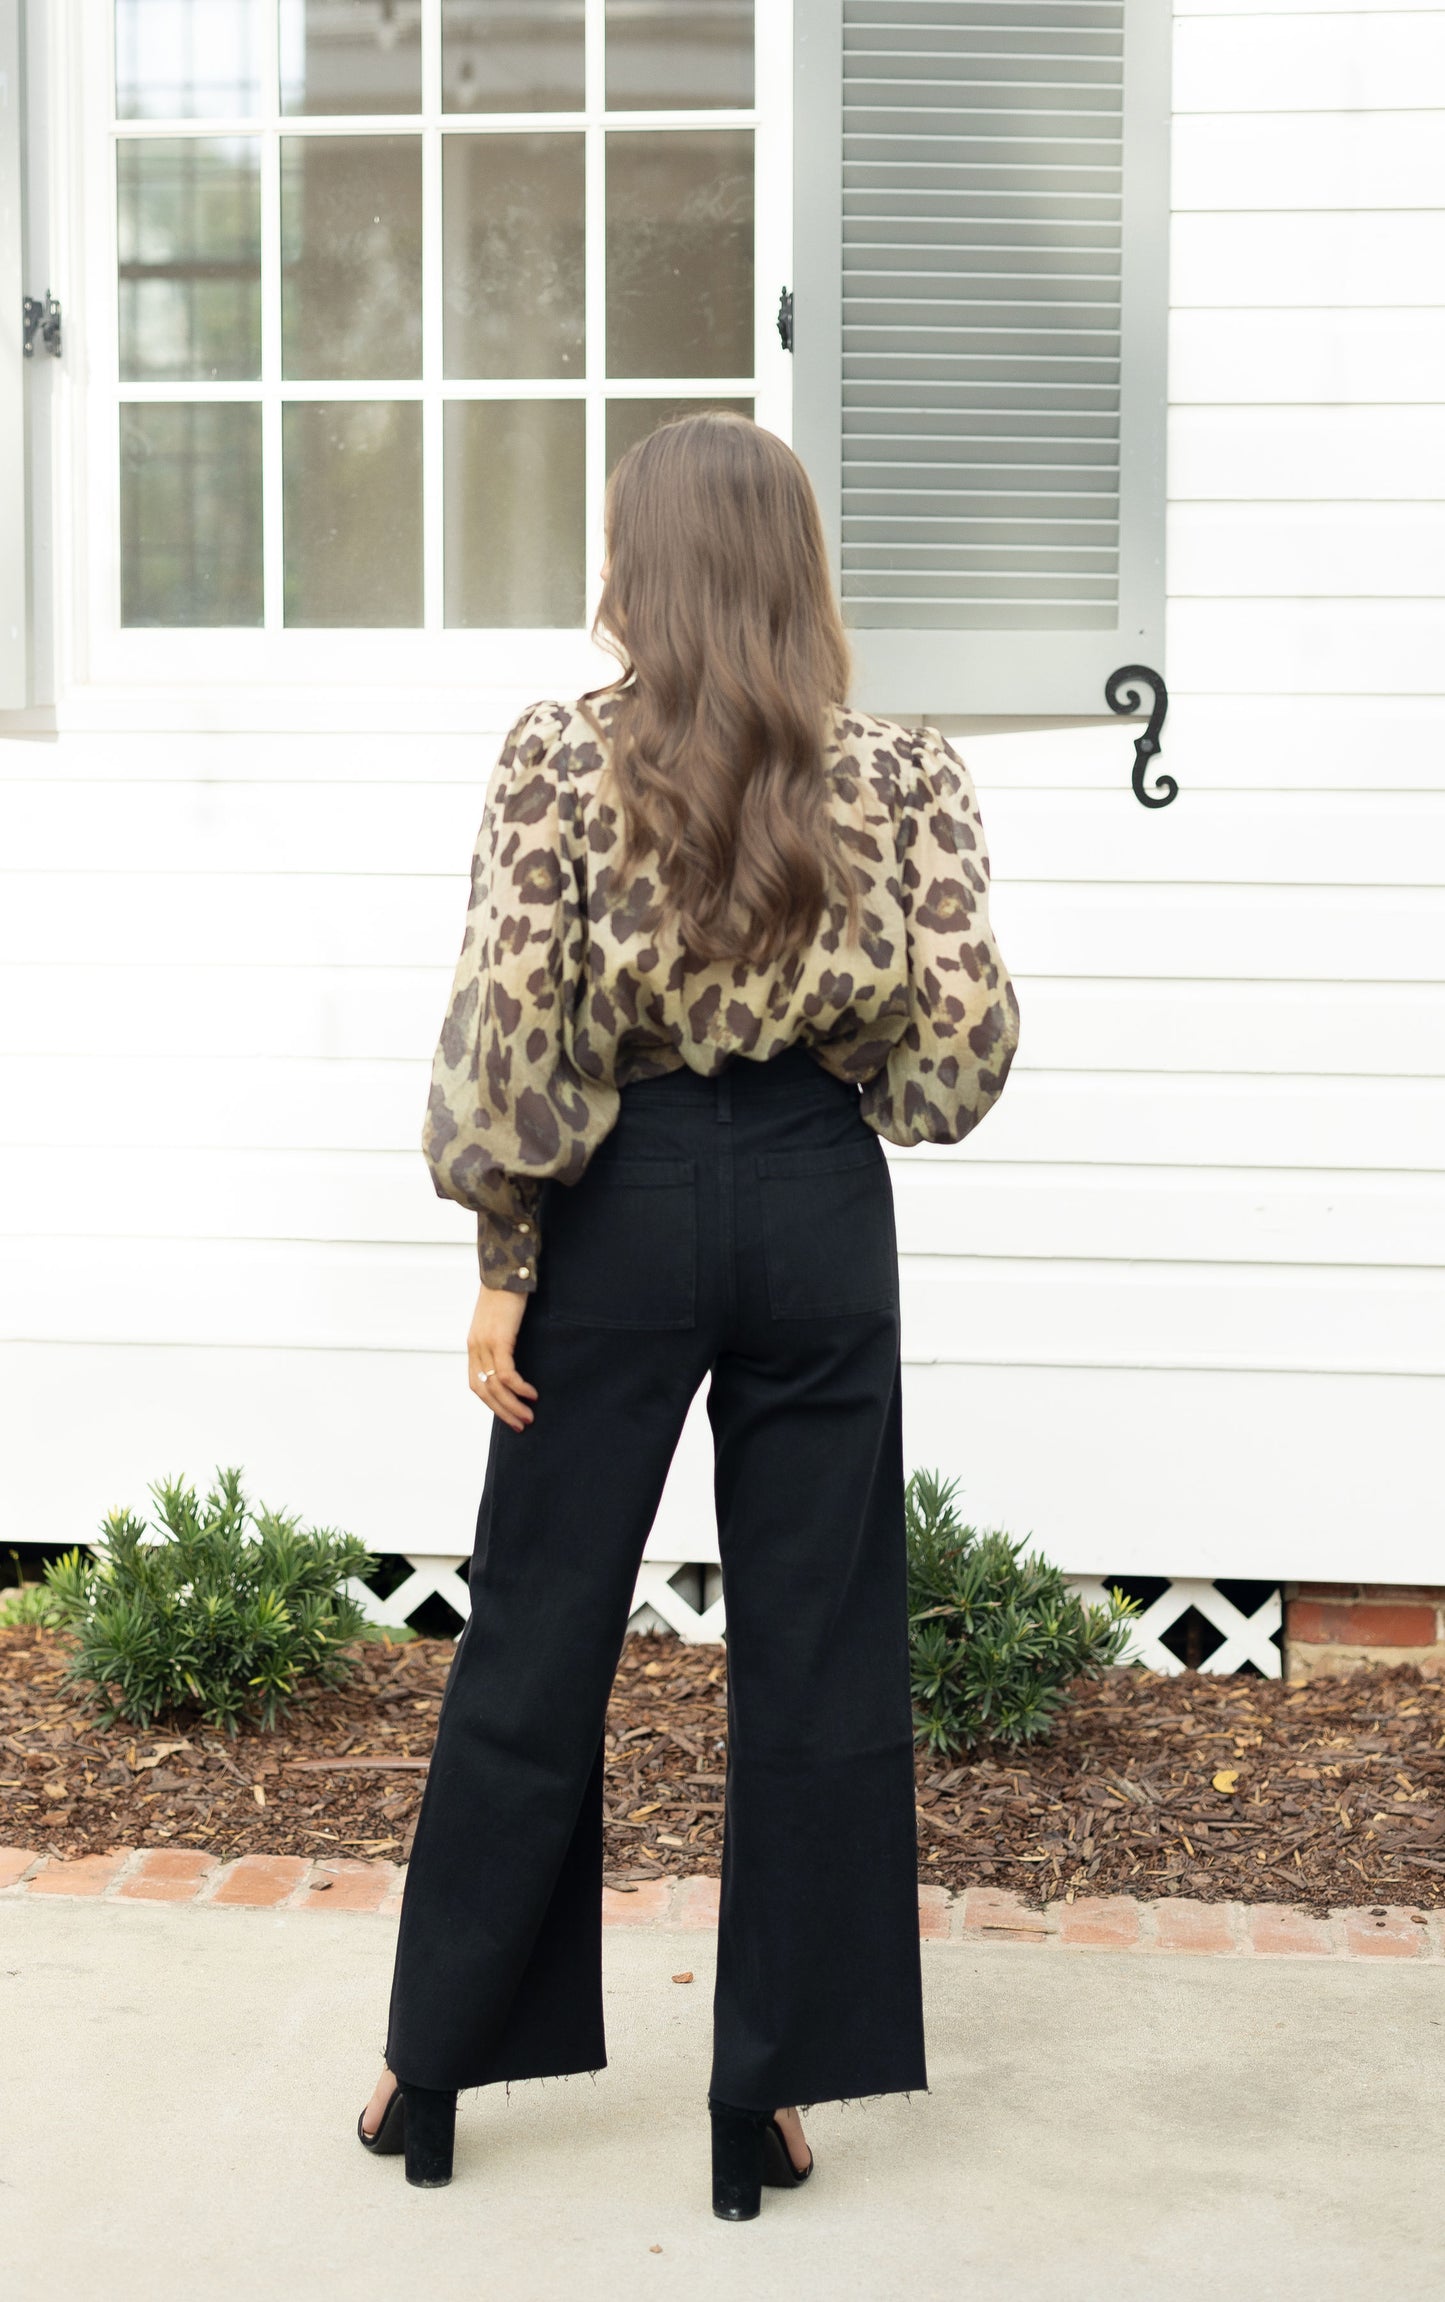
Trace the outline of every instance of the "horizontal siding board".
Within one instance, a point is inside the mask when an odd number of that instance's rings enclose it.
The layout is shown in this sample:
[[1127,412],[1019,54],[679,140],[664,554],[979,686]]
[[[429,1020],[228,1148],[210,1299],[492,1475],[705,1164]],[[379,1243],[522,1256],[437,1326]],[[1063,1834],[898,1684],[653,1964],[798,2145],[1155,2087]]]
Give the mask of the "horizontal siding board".
[[[1371,20],[1410,10],[1434,11],[1440,0],[1252,0],[1248,13],[1251,21],[1261,18],[1327,17],[1339,12]],[[1175,0],[1174,11],[1175,21],[1196,17],[1238,17],[1241,13],[1241,0]]]
[[273,965],[454,966],[463,925],[465,883],[459,883],[457,901],[449,905],[435,883],[427,879],[301,874],[278,878],[132,874],[127,881],[36,873],[0,879],[0,961],[53,959],[172,964],[252,956]]
[[1174,505],[1169,518],[1170,595],[1174,598],[1205,595],[1238,599],[1246,567],[1250,597],[1411,597],[1445,603],[1445,503],[1358,504],[1342,501],[1289,505],[1235,502],[1225,505]]
[[1195,306],[1280,308],[1343,304],[1362,312],[1378,306],[1434,306],[1442,300],[1438,268],[1439,222],[1436,213],[1392,210],[1244,213],[1210,210],[1173,215],[1170,236],[1171,305],[1177,310]]
[[1030,1168],[920,1160],[904,1152],[889,1160],[901,1252],[914,1259],[972,1258],[1186,1264],[1353,1265],[1445,1270],[1445,1176],[1221,1170],[1204,1167]]
[[909,1369],[905,1387],[906,1461],[959,1477],[967,1517],[1020,1534],[1071,1572],[1239,1578],[1432,1580],[1445,1529],[1434,1451],[1422,1441],[1440,1410],[1439,1379],[1259,1376],[1245,1374],[974,1368],[965,1375],[942,1365]]
[[1272,1267],[1054,1264],[993,1264],[980,1257],[953,1269],[936,1261],[903,1272],[903,1351],[909,1363],[1172,1367],[1299,1372],[1362,1372],[1445,1376],[1445,1271],[1310,1271]]
[[446,1011],[452,973],[448,964],[413,969],[301,967],[236,964],[111,966],[73,963],[0,968],[0,1053],[165,1057],[180,1049],[224,1051],[226,1058],[279,1057],[429,1060]]
[[476,1222],[466,1209],[436,1196],[418,1146],[409,1150],[210,1147],[203,1157],[162,1160],[151,1148],[107,1147],[105,1199],[95,1196],[93,1155],[82,1147],[0,1148],[0,1235],[31,1237],[298,1241],[472,1248]]
[[[917,1159],[1156,1164],[1438,1169],[1445,1165],[1445,1081],[1424,1079],[1303,1079],[1112,1073],[1100,1068],[1084,1073],[1018,1072],[1005,1098],[963,1145],[916,1149]],[[427,1062],[277,1062],[179,1054],[168,1059],[91,1058],[84,1065],[86,1140],[97,1150],[110,1145],[153,1146],[159,1156],[203,1158],[208,1147],[317,1148],[412,1152],[419,1141],[427,1088]],[[46,1057],[10,1060],[0,1081],[0,1143],[42,1146],[53,1139],[77,1080],[74,1060]]]
[[463,785],[368,784],[355,790],[338,810],[334,786],[322,783],[217,782],[79,785],[72,781],[12,782],[0,783],[0,851],[6,871],[215,872],[280,877],[298,872],[325,875],[341,883],[354,874],[434,879],[437,908],[453,904],[456,939],[460,943],[469,879],[468,866],[482,811],[482,796]]
[[[419,1056],[411,1062],[274,1060],[176,1052],[167,1058],[87,1058],[84,1071],[87,1139],[92,1146],[152,1146],[159,1157],[204,1159],[209,1148],[257,1147],[418,1152],[427,1100],[428,1062]],[[42,1144],[51,1139],[68,1088],[75,1088],[75,1063],[49,1056],[10,1060],[0,1075],[0,1142]]]
[[1173,105],[1176,118],[1194,112],[1237,115],[1241,113],[1445,109],[1445,18],[1438,11],[1289,17],[1250,7],[1228,16],[1185,18],[1176,23],[1174,36]]
[[[1394,403],[1438,403],[1445,346],[1445,307],[1389,308],[1372,311],[1367,326],[1347,308],[1261,309],[1247,307],[1175,310],[1170,317],[1171,405],[1236,402],[1244,405],[1373,403],[1383,410]],[[1334,492],[1322,473],[1321,495]]]
[[[1171,694],[1224,692],[1234,695],[1365,695],[1384,698],[1445,695],[1445,601],[1356,599],[1306,600],[1172,599],[1169,610]],[[1431,765],[1438,778],[1442,764],[1437,757]],[[1388,782],[1387,766],[1376,780]]]
[[[1011,1166],[984,1160],[942,1161],[890,1149],[888,1153],[900,1251],[918,1265],[927,1259],[1046,1260],[1445,1268],[1445,1175],[1123,1166]],[[466,1210],[435,1196],[419,1152],[214,1148],[198,1159],[160,1159],[152,1150],[106,1147],[106,1196],[96,1197],[94,1152],[84,1146],[0,1149],[0,1233],[32,1239],[257,1240],[472,1248],[473,1223]]]
[[[1369,1572],[1382,1579],[1419,1579],[1421,1555],[1445,1536],[1433,1454],[1418,1443],[1423,1419],[1438,1403],[1437,1382],[1182,1372],[911,1367],[905,1373],[906,1462],[959,1475],[969,1516],[1020,1533],[1072,1573],[1358,1578],[1361,1526],[1369,1526]],[[0,1371],[23,1445],[8,1451],[0,1540],[71,1543],[122,1499],[141,1507],[160,1466],[203,1479],[217,1462],[244,1461],[251,1489],[315,1521],[345,1525],[378,1551],[415,1548],[420,1527],[430,1548],[470,1550],[481,1481],[486,1419],[459,1379],[459,1354],[153,1350],[122,1345],[6,1349]],[[704,1558],[716,1549],[706,1448],[674,1472],[648,1548],[653,1557]],[[74,1446],[75,1399],[86,1396],[87,1448]],[[1205,1432],[1229,1431],[1229,1447],[1205,1443]]]
[[1226,112],[1179,115],[1171,128],[1173,210],[1361,210],[1445,206],[1445,148],[1436,111],[1424,108],[1411,111]]
[[995,886],[991,907],[1009,961],[1034,974],[1174,977],[1223,981],[1439,982],[1445,974],[1445,914],[1438,894],[1408,890],[1360,890],[1343,910],[1337,890],[1301,887],[1208,889],[1191,886],[1136,888],[1122,883],[1075,889],[999,883]]
[[[903,1352],[909,1363],[1239,1368],[1279,1371],[1445,1373],[1445,1273],[1284,1267],[1002,1262],[978,1258],[903,1262]],[[475,1265],[467,1249],[253,1241],[12,1241],[1,1250],[7,1340],[329,1350],[456,1350]]]
[[[171,1058],[177,1050],[221,1052],[227,1062],[250,1058],[429,1062],[449,991],[449,971],[259,967],[131,968],[68,966],[0,970],[0,1054],[46,1057]],[[1016,1070],[1092,1070],[1106,1049],[1112,1070],[1249,1074],[1436,1077],[1445,1071],[1445,986],[1252,983],[1244,994],[1232,983],[1041,977],[1014,970],[1026,1026]]]
[[1020,1071],[1093,1071],[1105,1054],[1111,1069],[1169,1074],[1190,1072],[1287,1078],[1309,1073],[1363,1079],[1374,1075],[1437,1078],[1445,1074],[1445,985],[1337,985],[1328,987],[1262,982],[1248,985],[1019,977],[1018,982],[1024,1032],[1016,1066]]
[[1385,886],[1445,887],[1445,797],[1383,793],[1371,799],[1335,794],[1281,795],[1189,791],[1174,807],[1152,814],[1140,808],[1128,789],[1104,796],[995,790],[983,805],[993,872],[1000,882],[1050,881],[1083,885],[1126,882],[1141,890],[1152,883],[1250,887]]
[[1437,1172],[1445,1168],[1445,1085],[1436,1080],[1308,1080],[1112,1074],[1101,1068],[1087,1074],[1021,1072],[985,1123],[957,1147],[921,1147],[909,1155],[923,1161],[992,1162],[1217,1165],[1305,1170],[1345,1168]]
[[[103,701],[86,691],[67,701],[60,741],[0,740],[0,780],[108,780],[142,785],[159,779],[204,784],[241,778],[259,783],[324,782],[356,788],[375,783],[402,785],[464,784],[476,793],[477,814],[509,723],[488,714],[493,698],[459,705],[471,715],[466,730],[428,729],[423,742],[401,714],[389,722],[377,700],[378,725],[364,730],[286,725],[274,729],[251,724],[247,692],[216,698],[183,684],[174,691],[150,688],[135,700],[102,691]],[[314,712],[325,704],[339,722],[347,716],[348,700],[324,689],[302,698]],[[74,723],[82,705],[110,714],[109,724]],[[129,724],[129,710],[138,702],[153,724]],[[208,724],[210,714],[224,711],[231,724],[222,730]]]
[[[1099,885],[1075,888],[998,882],[992,905],[1010,965],[1031,974],[1177,977],[1227,981],[1438,982],[1445,973],[1441,898],[1428,890],[1366,888],[1352,894],[1344,917],[1338,889]],[[462,915],[427,881],[377,877],[348,881],[301,874],[281,879],[133,875],[126,881],[34,873],[0,881],[0,962],[87,961],[98,964],[186,964],[255,955],[271,966],[453,967]]]
[[[1264,503],[1333,501],[1422,503],[1445,496],[1445,430],[1437,403],[1420,406],[1390,406],[1386,417],[1377,405],[1299,406],[1185,406],[1172,408],[1169,425],[1171,497],[1174,504],[1202,499]],[[1293,707],[1308,713],[1312,700],[1307,691],[1289,699]]]
[[[158,879],[213,872],[280,882],[297,873],[361,879],[355,895],[364,904],[369,879],[429,880],[436,919],[460,941],[467,897],[467,863],[475,830],[473,802],[455,792],[370,786],[356,795],[339,824],[329,786],[96,786],[0,784],[0,851],[10,872],[116,876],[145,872]],[[1242,794],[1189,791],[1185,803],[1154,816],[1139,808],[1122,775],[1114,792],[1097,796],[985,791],[985,822],[995,874],[1001,880],[1196,882],[1218,885],[1445,885],[1445,797]],[[964,739],[964,756],[973,764],[974,744]]]

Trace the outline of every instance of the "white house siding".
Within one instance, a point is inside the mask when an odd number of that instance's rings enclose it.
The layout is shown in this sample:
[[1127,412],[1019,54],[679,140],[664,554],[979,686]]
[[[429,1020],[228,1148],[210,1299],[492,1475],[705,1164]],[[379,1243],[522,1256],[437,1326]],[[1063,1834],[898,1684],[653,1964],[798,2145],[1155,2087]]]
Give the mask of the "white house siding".
[[[1445,1355],[1445,901],[1445,295],[1445,10],[1275,7],[1176,10],[1165,765],[1183,787],[1171,809],[1145,813],[1130,794],[1131,726],[946,722],[976,774],[994,861],[996,921],[1024,1006],[1023,1048],[1007,1096],[974,1140],[954,1152],[897,1154],[910,1461],[958,1473],[971,1514],[1016,1529],[1077,1573],[1445,1581],[1438,1438]],[[482,1475],[487,1419],[466,1392],[459,1347],[476,1273],[466,1217],[434,1200],[416,1147],[428,1064],[455,953],[482,784],[516,697],[461,734],[442,704],[345,707],[317,731],[314,698],[261,733],[228,733],[222,696],[195,727],[160,693],[115,723],[82,690],[60,709],[61,732],[0,742],[5,1328],[0,1541],[72,1541],[161,1473],[241,1461],[259,1490],[392,1551],[464,1551]],[[664,1559],[714,1557],[705,1430],[694,1418],[651,1547]]]

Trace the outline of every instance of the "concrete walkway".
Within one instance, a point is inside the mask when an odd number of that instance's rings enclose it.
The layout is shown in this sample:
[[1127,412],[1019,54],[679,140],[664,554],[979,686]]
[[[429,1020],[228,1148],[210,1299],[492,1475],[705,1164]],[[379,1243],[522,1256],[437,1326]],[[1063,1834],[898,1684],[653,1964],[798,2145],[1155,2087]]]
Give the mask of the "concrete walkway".
[[1434,1963],[1301,1957],[1150,1959],[1105,1950],[1061,1956],[1024,1943],[925,1942],[932,2093],[812,2113],[818,2174],[800,2193],[766,2193],[759,2222],[731,2229],[709,2214],[704,2103],[714,1934],[615,1927],[606,1938],[612,2068],[600,2076],[463,2098],[455,2184],[439,2194],[408,2190],[398,2162],[368,2159],[351,2131],[376,2070],[395,1921],[343,1912],[230,1910],[33,1898],[0,1903],[0,2287],[17,2302],[337,2302],[352,2295],[432,2302],[630,2302],[639,2294],[709,2302],[1204,2302],[1352,2302],[1362,2290],[1433,2302],[1445,2291],[1445,2227],[1438,2211],[1445,2144],[1445,1973]]

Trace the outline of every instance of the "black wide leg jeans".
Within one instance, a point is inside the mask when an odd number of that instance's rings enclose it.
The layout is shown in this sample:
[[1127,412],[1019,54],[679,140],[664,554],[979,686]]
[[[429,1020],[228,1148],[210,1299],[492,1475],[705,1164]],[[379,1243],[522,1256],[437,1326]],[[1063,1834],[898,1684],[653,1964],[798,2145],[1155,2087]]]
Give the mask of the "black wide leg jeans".
[[897,1268],[890,1180],[879,1140],[859,1115],[858,1095],[796,1047],[764,1064],[738,1059],[709,1081],[685,1069],[625,1088],[618,1122],[575,1187],[546,1186],[539,1282],[519,1332],[518,1367],[538,1389],[534,1423],[520,1434],[494,1423],[469,1580],[472,1605],[448,1681],[403,1900],[386,2056],[399,2078],[442,2089],[598,2069],[606,2063],[601,1990],[602,1734],[640,1560],[689,1404],[705,1378],[715,1445],[715,1491],[727,1621],[729,1745],[711,2092],[749,2109],[924,2088],[913,1757],[907,1643]]

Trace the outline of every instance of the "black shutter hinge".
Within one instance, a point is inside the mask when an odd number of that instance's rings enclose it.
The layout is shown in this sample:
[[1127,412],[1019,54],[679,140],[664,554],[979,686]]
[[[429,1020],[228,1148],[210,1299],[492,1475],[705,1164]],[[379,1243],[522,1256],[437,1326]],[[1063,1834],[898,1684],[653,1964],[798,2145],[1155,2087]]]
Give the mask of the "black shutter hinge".
[[27,296],[23,297],[23,353],[26,358],[32,358],[37,333],[48,354],[58,358],[62,352],[62,315],[60,302],[48,290],[44,301]]
[[782,347],[786,351],[790,353],[794,350],[794,298],[792,289],[786,288],[781,289],[776,323]]
[[1161,752],[1160,734],[1169,703],[1163,678],[1151,668],[1140,665],[1127,665],[1112,671],[1105,683],[1105,699],[1111,711],[1122,717],[1138,713],[1141,701],[1137,685],[1123,690],[1124,681],[1145,683],[1154,693],[1145,732],[1135,740],[1135,762],[1132,774],[1132,788],[1140,803],[1151,810],[1163,807],[1175,800],[1179,788],[1175,779],[1166,773],[1159,774],[1156,790],[1151,793],[1144,785],[1150,762]]

